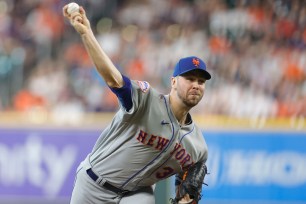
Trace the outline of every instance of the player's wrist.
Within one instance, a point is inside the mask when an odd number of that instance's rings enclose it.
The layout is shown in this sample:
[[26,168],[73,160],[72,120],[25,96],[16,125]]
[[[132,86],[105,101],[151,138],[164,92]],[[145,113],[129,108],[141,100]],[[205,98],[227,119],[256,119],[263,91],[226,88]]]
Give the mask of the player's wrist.
[[83,39],[90,38],[94,37],[94,35],[91,29],[88,29],[86,30],[81,33],[80,34]]

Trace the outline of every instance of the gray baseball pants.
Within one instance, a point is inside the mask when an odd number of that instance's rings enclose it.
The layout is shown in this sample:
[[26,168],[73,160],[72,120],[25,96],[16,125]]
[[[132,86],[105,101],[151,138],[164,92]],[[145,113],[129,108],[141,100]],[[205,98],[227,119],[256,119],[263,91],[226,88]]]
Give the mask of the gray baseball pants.
[[140,203],[151,204],[155,204],[154,194],[153,187],[146,187],[136,191],[131,192],[123,196],[121,196],[99,185],[87,175],[85,168],[81,167],[77,172],[74,189],[73,190],[71,199],[70,204],[131,204]]

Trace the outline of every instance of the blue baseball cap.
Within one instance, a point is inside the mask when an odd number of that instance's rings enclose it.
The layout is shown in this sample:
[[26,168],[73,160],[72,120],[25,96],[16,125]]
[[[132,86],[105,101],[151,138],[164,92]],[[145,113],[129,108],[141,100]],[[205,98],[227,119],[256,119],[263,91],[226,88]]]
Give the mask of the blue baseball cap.
[[189,56],[191,57],[181,58],[179,61],[176,65],[174,69],[173,76],[174,77],[181,75],[194,70],[200,70],[200,72],[205,79],[207,80],[211,79],[211,75],[206,71],[206,65],[204,61],[199,58],[195,56]]

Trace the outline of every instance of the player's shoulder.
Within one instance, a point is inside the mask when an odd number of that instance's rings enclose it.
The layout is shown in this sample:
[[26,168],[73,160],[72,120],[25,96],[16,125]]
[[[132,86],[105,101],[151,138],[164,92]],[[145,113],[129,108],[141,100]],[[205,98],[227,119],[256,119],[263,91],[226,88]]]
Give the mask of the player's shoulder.
[[195,125],[197,141],[198,148],[202,151],[199,152],[201,152],[200,154],[200,158],[206,161],[207,159],[208,152],[208,148],[205,138],[204,134],[205,134],[203,129],[196,125]]
[[196,124],[193,120],[195,130],[201,132],[202,132],[202,128],[199,127],[198,124]]
[[141,90],[144,93],[146,93],[150,91],[151,88],[152,90],[152,88],[149,82],[145,81],[137,80],[131,80],[133,88]]
[[133,89],[138,91],[138,93],[144,96],[145,95],[150,95],[150,97],[160,98],[160,96],[164,94],[161,94],[160,92],[150,85],[150,83],[146,81],[135,80],[131,80]]
[[158,90],[151,86],[149,82],[145,81],[135,80],[131,80],[132,86],[133,97],[135,97],[145,101],[151,101],[153,104],[154,102],[152,101],[160,101],[160,96],[162,95]]
[[202,140],[204,140],[205,142],[204,135],[204,130],[198,126],[198,125],[194,123],[194,129],[195,133],[197,136],[198,137]]

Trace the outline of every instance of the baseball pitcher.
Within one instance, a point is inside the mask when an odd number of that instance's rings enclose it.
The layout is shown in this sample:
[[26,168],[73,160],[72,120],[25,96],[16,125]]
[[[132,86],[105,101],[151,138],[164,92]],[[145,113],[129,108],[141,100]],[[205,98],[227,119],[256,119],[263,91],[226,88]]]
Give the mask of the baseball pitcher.
[[63,14],[79,34],[98,72],[110,88],[117,96],[120,106],[112,121],[101,134],[92,150],[77,169],[75,184],[71,199],[71,204],[113,204],[117,203],[124,204],[133,204],[137,203],[154,204],[154,184],[161,180],[176,174],[176,196],[169,202],[174,203],[197,203],[201,197],[202,184],[207,170],[205,163],[207,159],[207,146],[200,129],[194,122],[189,112],[191,108],[198,104],[204,94],[206,80],[210,80],[211,76],[207,71],[205,63],[197,57],[193,56],[180,59],[174,68],[173,76],[171,80],[171,92],[167,95],[161,94],[145,81],[136,81],[120,73],[99,45],[94,35],[84,9],[80,7],[79,12],[67,13],[67,4],[63,9]]

